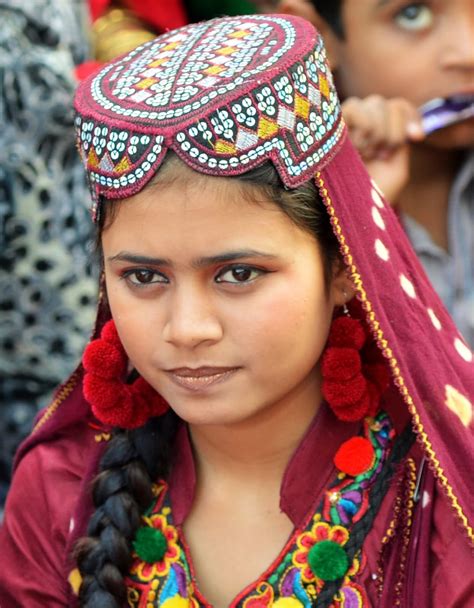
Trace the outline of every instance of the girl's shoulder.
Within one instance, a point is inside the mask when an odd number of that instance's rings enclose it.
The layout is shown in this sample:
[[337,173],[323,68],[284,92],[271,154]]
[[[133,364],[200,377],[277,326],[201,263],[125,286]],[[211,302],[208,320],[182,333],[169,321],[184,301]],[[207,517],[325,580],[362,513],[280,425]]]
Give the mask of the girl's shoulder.
[[[39,442],[23,453],[17,465],[7,500],[3,524],[0,530],[0,604],[6,608],[17,605],[20,597],[22,605],[46,605],[54,608],[67,605],[67,589],[66,571],[67,553],[70,547],[70,537],[74,523],[74,517],[83,484],[100,448],[109,438],[106,432],[84,420],[64,429],[51,440]],[[41,604],[34,603],[41,598]]]

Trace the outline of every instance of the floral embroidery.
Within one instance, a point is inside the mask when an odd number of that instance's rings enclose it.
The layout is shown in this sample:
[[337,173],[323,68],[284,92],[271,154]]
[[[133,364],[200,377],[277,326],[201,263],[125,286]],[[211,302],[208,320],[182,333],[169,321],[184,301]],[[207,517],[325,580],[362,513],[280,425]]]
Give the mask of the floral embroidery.
[[[297,530],[276,561],[274,566],[233,601],[230,608],[307,608],[315,602],[327,583],[336,584],[330,608],[363,608],[369,605],[365,590],[353,580],[365,567],[365,558],[359,549],[349,558],[345,548],[350,542],[351,529],[367,515],[371,488],[382,470],[390,450],[394,432],[388,416],[382,412],[375,418],[364,419],[363,436],[373,445],[374,457],[370,466],[355,476],[340,472],[324,493],[322,501],[303,529]],[[127,581],[128,589],[128,605],[132,608],[211,608],[197,590],[184,548],[180,544],[178,531],[173,524],[166,483],[156,487],[157,500],[144,519],[147,524],[160,530],[166,537],[168,544],[165,556],[161,562],[150,564],[142,561],[136,556]],[[327,554],[333,562],[328,565],[325,560]],[[323,558],[318,566],[318,557]]]
[[293,556],[293,563],[301,570],[303,582],[314,582],[318,590],[322,587],[323,581],[314,574],[310,566],[308,559],[311,549],[318,543],[325,541],[332,541],[342,546],[346,543],[349,537],[349,533],[347,529],[341,526],[330,526],[328,523],[320,521],[321,516],[318,513],[314,518],[315,523],[309,531],[304,533],[298,537],[297,542],[298,549]]
[[166,488],[164,484],[160,487],[156,486],[154,490],[157,499],[153,507],[143,519],[145,524],[160,531],[164,536],[167,542],[167,548],[162,560],[152,564],[142,560],[135,554],[130,573],[127,579],[128,593],[128,605],[133,608],[151,607],[156,606],[171,608],[198,608],[199,604],[193,598],[193,587],[189,570],[184,553],[178,543],[178,532],[171,522],[171,510],[165,501],[166,495]]
[[136,560],[131,569],[131,575],[136,574],[144,581],[149,581],[158,576],[167,576],[170,570],[170,565],[178,560],[180,555],[180,549],[177,544],[178,533],[175,527],[168,525],[166,517],[170,511],[169,507],[165,507],[161,514],[155,514],[149,517],[143,517],[144,521],[151,527],[155,528],[161,531],[167,540],[167,550],[162,561],[149,564],[146,562]]

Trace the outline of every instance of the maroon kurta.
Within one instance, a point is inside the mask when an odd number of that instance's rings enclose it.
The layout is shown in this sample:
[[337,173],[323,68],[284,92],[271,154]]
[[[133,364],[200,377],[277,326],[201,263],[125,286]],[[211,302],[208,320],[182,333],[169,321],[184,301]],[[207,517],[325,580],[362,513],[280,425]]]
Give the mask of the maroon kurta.
[[[4,524],[0,532],[0,607],[11,608],[21,605],[29,608],[71,606],[74,602],[68,579],[74,565],[68,556],[72,539],[83,533],[81,520],[76,515],[83,510],[85,483],[108,437],[93,424],[85,421],[73,426],[53,441],[37,445],[24,456],[16,472],[15,483],[8,498]],[[468,545],[450,512],[446,499],[439,492],[429,471],[425,469],[418,503],[415,508],[410,542],[407,553],[404,557],[399,543],[394,542],[386,559],[385,576],[399,569],[400,559],[404,561],[407,574],[402,606],[433,607],[467,607],[474,594],[474,582],[472,576],[472,558]],[[288,464],[282,483],[280,506],[297,528],[308,515],[308,511],[320,498],[328,482],[337,472],[332,461],[335,452],[342,442],[357,434],[360,424],[339,422],[327,408],[323,406]],[[356,580],[365,590],[373,606],[393,606],[391,595],[378,596],[378,562],[382,544],[394,514],[403,462],[399,474],[394,479],[362,548],[366,563]],[[195,481],[194,464],[187,432],[184,425],[177,434],[174,465],[169,484],[174,523],[180,528],[192,505]],[[416,444],[409,453],[418,468],[422,456]],[[430,542],[422,541],[428,533]]]

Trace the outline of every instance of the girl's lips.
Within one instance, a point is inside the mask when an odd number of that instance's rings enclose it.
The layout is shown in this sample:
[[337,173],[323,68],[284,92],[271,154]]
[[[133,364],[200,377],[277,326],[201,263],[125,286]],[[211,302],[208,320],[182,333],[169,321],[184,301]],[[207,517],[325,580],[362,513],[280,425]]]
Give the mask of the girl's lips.
[[194,369],[188,368],[183,368],[166,371],[172,381],[179,386],[187,389],[191,391],[198,392],[225,381],[235,374],[239,368],[203,368]]

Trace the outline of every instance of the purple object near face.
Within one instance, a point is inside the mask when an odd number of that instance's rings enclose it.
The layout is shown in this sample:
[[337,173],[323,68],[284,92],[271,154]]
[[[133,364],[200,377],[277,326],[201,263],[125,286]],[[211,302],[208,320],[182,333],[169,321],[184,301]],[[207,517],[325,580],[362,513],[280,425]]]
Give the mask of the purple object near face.
[[470,118],[474,117],[474,95],[457,95],[447,98],[436,98],[421,106],[418,110],[421,112],[423,129],[427,135],[435,131]]

